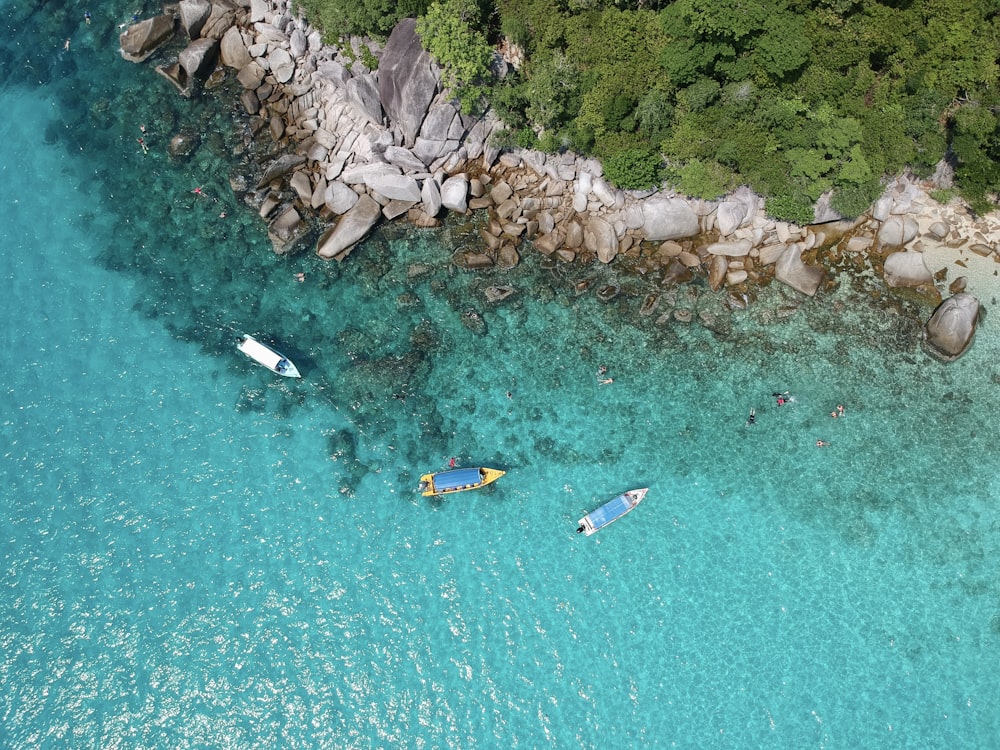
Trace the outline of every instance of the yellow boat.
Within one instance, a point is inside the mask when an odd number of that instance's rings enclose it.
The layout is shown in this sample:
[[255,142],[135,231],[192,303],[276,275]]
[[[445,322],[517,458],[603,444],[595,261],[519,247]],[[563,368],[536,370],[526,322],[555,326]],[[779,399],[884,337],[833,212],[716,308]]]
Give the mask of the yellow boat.
[[493,482],[503,476],[505,471],[481,467],[473,468],[457,469],[430,474],[426,474],[421,477],[419,489],[424,496],[433,496],[480,488]]

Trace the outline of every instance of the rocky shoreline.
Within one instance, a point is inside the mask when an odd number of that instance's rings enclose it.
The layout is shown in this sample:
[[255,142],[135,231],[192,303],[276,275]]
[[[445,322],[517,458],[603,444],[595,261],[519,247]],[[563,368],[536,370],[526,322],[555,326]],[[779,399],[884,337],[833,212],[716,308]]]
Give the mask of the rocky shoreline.
[[[516,267],[525,251],[544,254],[544,263],[585,265],[622,263],[660,290],[702,275],[733,310],[753,304],[756,289],[775,280],[808,297],[837,284],[833,269],[874,270],[888,287],[910,289],[937,309],[924,330],[928,352],[945,361],[961,356],[973,340],[981,314],[980,300],[996,305],[1000,264],[1000,216],[973,217],[958,201],[944,206],[928,196],[934,185],[905,175],[892,181],[868,214],[848,222],[817,207],[817,223],[803,227],[767,218],[761,198],[744,188],[718,201],[691,200],[665,189],[641,193],[618,190],[605,181],[600,162],[575,155],[499,149],[493,143],[503,124],[489,112],[481,117],[466,117],[441,89],[439,70],[420,45],[412,18],[400,21],[383,47],[361,39],[342,50],[322,44],[320,33],[295,14],[286,0],[184,0],[164,7],[164,14],[132,24],[120,37],[122,56],[140,63],[181,32],[188,41],[175,60],[156,69],[187,97],[234,74],[242,88],[240,102],[250,119],[252,139],[268,141],[269,162],[248,180],[234,179],[231,186],[259,210],[276,253],[291,253],[312,245],[320,258],[343,261],[379,222],[404,218],[419,227],[440,226],[444,217],[468,217],[477,236],[476,247],[456,250],[452,262],[467,270]],[[658,292],[649,293],[639,311],[647,316],[660,303]],[[612,286],[593,290],[603,299],[612,299],[619,291]],[[179,135],[170,147],[181,154],[188,144]],[[684,323],[687,310],[660,311]],[[377,58],[377,71],[364,65]]]

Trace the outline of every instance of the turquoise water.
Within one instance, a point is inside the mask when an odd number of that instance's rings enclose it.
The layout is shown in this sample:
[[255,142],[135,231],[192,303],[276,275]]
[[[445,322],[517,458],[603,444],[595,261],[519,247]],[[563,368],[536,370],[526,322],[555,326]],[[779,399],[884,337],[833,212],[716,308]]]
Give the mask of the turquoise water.
[[[625,295],[608,306],[573,290],[574,274],[612,281],[616,268],[547,271],[530,252],[513,272],[467,276],[452,269],[449,248],[464,241],[457,226],[436,234],[389,227],[340,265],[274,255],[258,218],[227,188],[242,130],[222,103],[180,101],[151,70],[118,59],[115,29],[135,8],[119,4],[84,27],[81,4],[60,12],[2,4],[7,32],[0,51],[0,228],[6,373],[0,393],[3,565],[0,583],[0,746],[124,748],[567,747],[992,748],[1000,735],[1000,585],[994,572],[1000,550],[998,337],[982,334],[969,355],[945,368],[917,346],[920,310],[905,301],[890,309],[868,304],[867,283],[842,278],[837,291],[808,302],[774,286],[749,311],[730,314],[699,284],[678,294],[719,316],[718,332],[637,314],[648,287],[626,278]],[[509,473],[485,491],[433,501],[414,492],[420,474],[446,467],[453,456],[460,465],[492,465]],[[232,339],[244,330],[279,344],[305,371],[302,382],[279,381],[237,354]],[[591,539],[575,534],[576,519],[623,489],[650,486],[642,507]],[[206,136],[189,162],[169,159],[165,141],[189,121]],[[492,306],[483,291],[497,282],[512,284],[516,295]],[[777,320],[769,310],[799,303],[796,314]],[[770,393],[786,389],[795,401],[778,408]],[[594,375],[603,364],[615,383],[602,387]],[[149,155],[134,142],[145,124]]]

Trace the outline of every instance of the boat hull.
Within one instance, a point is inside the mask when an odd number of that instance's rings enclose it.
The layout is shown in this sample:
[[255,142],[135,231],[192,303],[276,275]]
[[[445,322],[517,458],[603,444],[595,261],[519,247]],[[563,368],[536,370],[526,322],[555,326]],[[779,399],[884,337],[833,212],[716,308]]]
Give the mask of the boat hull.
[[604,528],[633,510],[644,498],[649,488],[641,488],[628,491],[614,498],[579,520],[577,532],[589,536]]
[[442,495],[480,488],[492,483],[504,475],[505,471],[483,467],[468,469],[459,469],[422,475],[420,481],[420,490],[423,496],[431,496]]
[[280,352],[248,335],[244,335],[237,343],[237,348],[248,357],[277,375],[292,378],[301,378],[301,374],[293,362]]

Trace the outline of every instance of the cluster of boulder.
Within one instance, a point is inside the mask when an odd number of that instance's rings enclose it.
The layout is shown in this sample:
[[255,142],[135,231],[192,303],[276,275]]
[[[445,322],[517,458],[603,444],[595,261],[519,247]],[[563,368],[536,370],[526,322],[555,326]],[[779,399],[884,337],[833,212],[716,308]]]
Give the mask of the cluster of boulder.
[[[504,128],[495,116],[468,117],[441,88],[440,71],[420,43],[413,18],[400,21],[383,47],[360,39],[341,49],[322,44],[321,34],[293,12],[287,0],[182,0],[162,15],[136,23],[121,35],[122,55],[133,61],[145,60],[180,28],[190,41],[175,60],[157,69],[187,96],[218,67],[233,70],[243,89],[241,102],[260,135],[266,133],[285,152],[264,169],[255,191],[276,252],[290,252],[311,236],[316,220],[324,226],[314,249],[320,257],[342,261],[379,221],[405,217],[418,226],[438,226],[445,211],[463,215],[482,210],[488,218],[479,226],[480,246],[455,252],[454,261],[465,268],[513,267],[527,247],[558,262],[612,263],[622,254],[636,259],[639,271],[668,284],[704,272],[713,290],[728,288],[732,305],[746,305],[749,288],[772,277],[805,295],[814,295],[828,279],[823,251],[874,258],[890,286],[910,286],[936,293],[935,279],[921,257],[921,243],[932,242],[991,256],[999,263],[1000,226],[942,211],[940,216],[924,209],[934,204],[916,181],[900,177],[868,215],[849,222],[827,215],[824,222],[802,227],[767,218],[761,198],[744,188],[719,201],[692,200],[665,190],[642,193],[621,191],[604,179],[601,163],[574,155],[496,148],[494,134]],[[956,303],[951,307],[946,359],[960,355],[972,340],[980,307]],[[963,342],[955,343],[955,331],[970,330]],[[954,280],[950,291],[963,292],[962,280]]]

